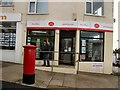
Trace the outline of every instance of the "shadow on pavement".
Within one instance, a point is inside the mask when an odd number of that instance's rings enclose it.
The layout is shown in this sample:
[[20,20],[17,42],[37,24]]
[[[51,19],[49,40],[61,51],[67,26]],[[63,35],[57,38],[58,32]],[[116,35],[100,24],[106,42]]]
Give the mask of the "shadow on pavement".
[[[26,90],[26,89],[39,90],[48,90],[43,88],[39,88],[28,86],[26,86],[14,83],[10,82],[2,81],[2,88],[1,86],[2,90],[11,89],[11,90],[14,89],[25,89]],[[1,84],[1,80],[0,82]]]

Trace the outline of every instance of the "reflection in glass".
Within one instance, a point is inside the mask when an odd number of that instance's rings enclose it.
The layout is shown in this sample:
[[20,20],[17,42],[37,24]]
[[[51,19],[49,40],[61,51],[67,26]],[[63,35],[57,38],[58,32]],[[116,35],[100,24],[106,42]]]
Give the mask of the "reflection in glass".
[[[85,60],[86,61],[99,61],[99,62],[103,61],[103,33],[95,32],[81,31],[81,53],[82,55],[86,55]],[[86,45],[85,43],[86,40]]]
[[92,13],[91,4],[91,2],[87,2],[86,5],[86,13]]
[[82,40],[82,46],[86,46],[86,40]]
[[34,13],[35,11],[35,2],[30,2],[30,7],[29,11],[30,13]]
[[99,0],[94,0],[93,7],[93,14],[102,16],[103,14],[103,2],[102,1],[104,0],[101,0],[97,1]]
[[82,53],[86,53],[86,47],[82,47]]
[[66,38],[62,40],[62,48],[63,50],[61,51],[67,52],[71,52],[72,44],[72,39],[68,38]]
[[[43,51],[42,53],[43,44],[44,40],[48,40],[48,42],[50,45],[50,51],[55,51],[54,50],[54,32],[55,34],[54,30],[28,30],[27,40],[27,44],[29,44],[37,46],[36,51],[36,59],[38,60],[42,60],[43,58]],[[49,54],[50,57],[49,58],[50,60],[53,59],[53,55],[55,55],[51,52]]]
[[104,14],[104,10],[103,7],[104,9],[104,4],[103,0],[89,0],[91,1],[87,1],[86,4],[86,13],[96,15],[102,16]]

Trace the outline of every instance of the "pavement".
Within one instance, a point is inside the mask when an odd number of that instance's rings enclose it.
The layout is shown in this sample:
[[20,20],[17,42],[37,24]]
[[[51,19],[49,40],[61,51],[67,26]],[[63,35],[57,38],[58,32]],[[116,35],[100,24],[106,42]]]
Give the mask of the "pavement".
[[[67,90],[65,89],[72,88],[76,90],[82,88],[81,90],[86,90],[87,88],[87,90],[91,88],[91,90],[95,90],[93,89],[98,88],[100,90],[104,90],[100,88],[104,88],[106,90],[118,90],[118,89],[120,85],[119,80],[120,82],[120,76],[113,75],[99,74],[91,73],[79,72],[79,74],[70,74],[60,73],[50,72],[38,70],[36,70],[35,80],[35,84],[31,87],[37,88],[46,89],[60,88],[61,90],[61,88]],[[0,74],[0,81],[4,82],[3,83],[3,88],[4,87],[9,87],[7,86],[8,85],[13,86],[9,84],[10,83],[15,84],[16,86],[16,84],[21,86],[22,85],[23,65],[19,64],[3,62],[0,62],[0,71],[2,71],[2,74]],[[6,85],[4,83],[9,83]]]
[[112,70],[114,75],[119,75],[120,77],[120,67],[114,66],[113,66]]

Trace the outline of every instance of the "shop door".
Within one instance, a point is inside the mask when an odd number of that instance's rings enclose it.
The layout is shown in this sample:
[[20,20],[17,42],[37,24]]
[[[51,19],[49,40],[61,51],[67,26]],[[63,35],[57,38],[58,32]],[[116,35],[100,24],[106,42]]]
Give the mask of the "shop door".
[[[75,50],[75,37],[71,36],[63,37],[61,35],[60,44],[60,54],[59,63],[61,64],[74,65],[74,57],[75,55],[74,50],[75,52],[74,48]],[[66,35],[70,33],[72,32],[68,32]]]

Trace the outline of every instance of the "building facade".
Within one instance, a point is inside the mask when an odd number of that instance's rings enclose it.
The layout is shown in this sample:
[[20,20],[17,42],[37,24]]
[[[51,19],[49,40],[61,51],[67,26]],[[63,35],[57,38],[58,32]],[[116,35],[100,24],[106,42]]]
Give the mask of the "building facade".
[[[6,3],[2,1],[0,9],[2,10],[1,18],[0,20],[2,21],[1,26],[1,41],[2,59],[0,60],[12,62],[21,63],[23,62],[23,56],[24,51],[22,46],[28,44],[35,45],[37,46],[36,53],[36,64],[37,64],[41,65],[43,61],[42,53],[42,44],[44,40],[48,40],[49,43],[51,47],[50,52],[50,65],[59,66],[54,68],[46,67],[41,67],[37,66],[36,68],[43,70],[51,70],[57,72],[71,72],[75,73],[78,71],[90,72],[110,74],[112,73],[112,53],[113,29],[112,25],[113,21],[112,16],[112,2],[105,2],[102,0],[99,1],[101,2],[95,2],[95,0],[91,0],[83,2],[52,2],[48,0],[43,1],[39,0],[29,0],[26,2],[13,2],[11,1]],[[67,66],[67,70],[63,68]]]
[[[120,25],[119,27],[120,19],[120,13],[119,15],[120,7],[120,1],[119,3],[120,0],[114,0],[114,15],[115,21],[113,25],[114,26],[113,29],[114,29],[113,36],[113,50],[118,49],[120,48]],[[117,58],[120,58],[120,55],[118,55]]]
[[[119,14],[120,8],[120,1],[118,0],[118,24],[115,26],[118,26],[118,30],[117,28],[118,32],[118,39],[117,37],[118,41],[117,39],[118,43],[118,49],[120,49],[120,25],[119,27],[120,21],[120,12]],[[118,54],[118,59],[120,59],[120,54]]]
[[114,0],[114,16],[115,20],[114,24],[114,28],[113,37],[114,35],[113,40],[113,50],[120,48],[120,41],[119,43],[120,39],[119,32],[120,34],[119,25],[119,15],[120,17],[119,13],[120,9],[119,11],[120,4],[119,6],[119,0]]

